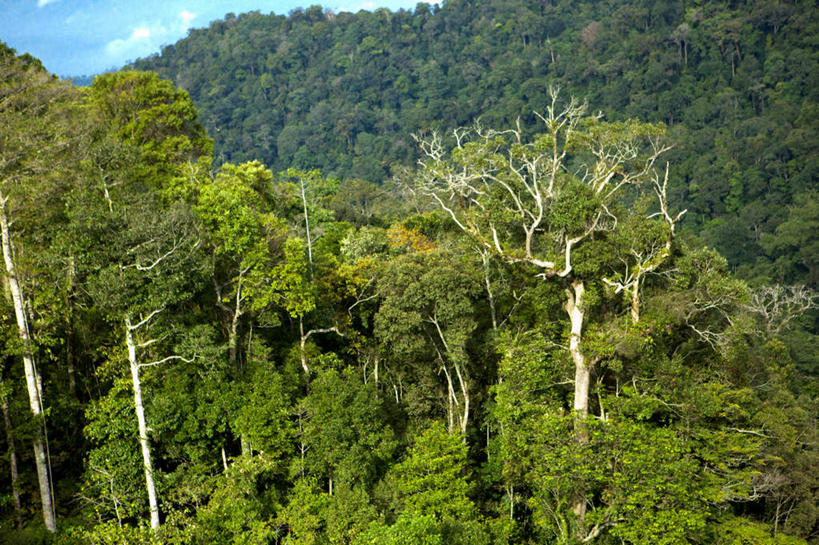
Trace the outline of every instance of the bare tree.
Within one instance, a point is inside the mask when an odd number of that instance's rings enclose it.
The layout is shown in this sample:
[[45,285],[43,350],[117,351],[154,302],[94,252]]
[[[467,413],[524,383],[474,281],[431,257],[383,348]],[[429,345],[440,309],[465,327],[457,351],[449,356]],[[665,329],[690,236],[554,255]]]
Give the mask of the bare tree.
[[641,289],[641,284],[646,276],[657,271],[666,260],[670,257],[676,224],[686,212],[686,209],[672,217],[668,209],[667,190],[669,168],[667,163],[662,184],[655,174],[654,179],[654,188],[660,207],[660,211],[649,216],[649,218],[658,216],[662,219],[666,232],[665,238],[649,235],[648,240],[640,240],[629,248],[628,255],[620,258],[625,270],[613,279],[604,277],[603,282],[613,288],[616,293],[623,292],[627,293],[630,300],[630,306],[632,322],[637,323],[640,317]]
[[809,310],[819,307],[819,294],[803,285],[784,286],[778,285],[766,286],[751,291],[751,300],[745,307],[760,318],[765,332],[768,337],[778,335],[787,330],[794,321]]
[[[501,131],[477,127],[452,131],[454,147],[448,151],[443,137],[436,133],[426,138],[416,137],[422,152],[417,190],[435,201],[460,229],[469,234],[482,246],[507,262],[534,265],[543,279],[559,281],[565,289],[564,308],[570,323],[568,347],[575,369],[573,405],[579,441],[585,441],[584,421],[588,413],[590,380],[595,361],[588,358],[584,350],[583,331],[587,318],[586,284],[590,280],[602,282],[608,275],[601,272],[596,278],[575,269],[576,249],[603,234],[617,230],[619,219],[614,211],[616,200],[625,187],[642,185],[653,178],[661,201],[661,213],[672,224],[677,220],[669,215],[665,198],[665,181],[661,185],[654,176],[655,160],[668,148],[661,143],[662,128],[634,121],[607,123],[602,121],[602,115],[588,115],[586,105],[573,99],[563,106],[558,99],[559,89],[551,88],[551,102],[545,112],[536,114],[546,131],[531,141],[525,141],[521,127]],[[664,239],[651,259],[645,256],[642,271],[633,270],[628,285],[639,292],[640,278],[667,255],[668,240]],[[574,509],[580,520],[585,515],[585,506],[579,498]]]
[[15,312],[18,334],[22,347],[22,356],[31,411],[38,428],[34,436],[33,445],[45,526],[51,533],[56,532],[56,519],[51,482],[50,463],[45,440],[45,421],[41,383],[35,364],[31,343],[31,336],[26,313],[26,305],[19,281],[12,250],[12,244],[6,208],[9,198],[0,191],[0,232],[2,236],[2,249],[6,272],[6,278]]
[[145,348],[158,343],[161,339],[153,338],[143,340],[139,339],[140,330],[147,329],[153,319],[164,309],[160,308],[150,312],[144,318],[140,316],[140,321],[133,323],[131,315],[125,315],[125,324],[126,344],[134,394],[134,405],[138,423],[139,442],[142,454],[151,521],[151,527],[155,529],[160,526],[159,511],[156,490],[154,482],[152,459],[142,395],[142,390],[139,372],[142,368],[160,365],[169,361],[180,360],[188,363],[192,362],[194,358],[187,358],[177,355],[173,355],[149,362],[140,362],[137,353],[138,349]]

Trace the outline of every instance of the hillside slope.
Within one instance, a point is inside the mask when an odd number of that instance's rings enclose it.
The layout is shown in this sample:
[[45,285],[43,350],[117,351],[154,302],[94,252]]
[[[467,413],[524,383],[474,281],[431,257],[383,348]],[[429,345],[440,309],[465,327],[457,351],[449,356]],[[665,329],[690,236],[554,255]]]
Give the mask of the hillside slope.
[[558,84],[613,119],[631,117],[668,123],[675,148],[670,155],[675,183],[675,201],[688,208],[687,225],[721,250],[741,273],[783,282],[818,282],[817,249],[808,246],[819,237],[817,222],[796,230],[787,227],[812,216],[819,165],[817,119],[819,21],[814,1],[794,2],[763,0],[704,2],[680,1],[450,0],[440,7],[419,3],[414,11],[333,14],[317,6],[283,17],[254,12],[214,22],[153,57],[136,62],[136,68],[156,71],[190,92],[215,142],[219,161],[263,160],[274,169],[318,167],[329,175],[380,182],[388,178],[395,165],[412,165],[416,151],[410,134],[432,128],[451,128],[481,120],[485,125],[504,127],[521,117],[525,126],[545,105],[547,85]]

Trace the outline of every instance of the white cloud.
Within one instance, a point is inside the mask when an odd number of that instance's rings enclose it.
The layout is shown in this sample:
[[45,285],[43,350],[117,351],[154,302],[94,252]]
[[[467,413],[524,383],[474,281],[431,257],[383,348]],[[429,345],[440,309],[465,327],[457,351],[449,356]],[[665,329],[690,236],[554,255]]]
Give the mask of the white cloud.
[[137,40],[146,39],[151,37],[151,30],[147,28],[142,27],[134,30],[129,40],[135,41]]
[[179,16],[183,21],[185,26],[187,27],[190,23],[192,20],[196,18],[196,14],[186,10],[185,10],[181,12],[180,12]]
[[162,45],[172,43],[179,39],[190,26],[197,15],[187,10],[183,10],[174,17],[148,22],[142,21],[139,27],[131,29],[131,34],[126,38],[121,38],[110,41],[103,48],[111,64],[120,64],[146,56],[158,51]]
[[138,27],[132,31],[131,35],[126,39],[116,39],[109,42],[105,45],[105,50],[108,55],[115,58],[134,58],[145,51],[149,51],[154,47],[152,37],[162,34],[165,28],[161,27],[153,30],[147,27]]
[[41,8],[47,5],[55,2],[59,0],[38,0],[37,5],[40,9]]
[[342,12],[356,13],[362,10],[373,11],[377,6],[376,2],[372,1],[366,1],[350,6],[344,6],[340,7],[335,11]]

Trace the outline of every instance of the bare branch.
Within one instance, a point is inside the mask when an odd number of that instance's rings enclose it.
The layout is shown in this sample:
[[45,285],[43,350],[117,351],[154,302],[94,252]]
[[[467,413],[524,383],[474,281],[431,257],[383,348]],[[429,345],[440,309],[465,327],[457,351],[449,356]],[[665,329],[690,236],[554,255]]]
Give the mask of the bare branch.
[[744,305],[746,309],[760,318],[768,335],[778,335],[789,328],[792,322],[810,310],[819,307],[819,295],[813,290],[803,285],[784,286],[775,285],[773,286],[765,286],[752,291],[750,304]]
[[131,325],[130,317],[125,317],[126,325],[130,331],[134,331],[140,328],[144,325],[148,323],[155,315],[163,311],[165,307],[160,308],[153,311],[145,318],[141,321],[135,325]]
[[141,368],[160,365],[169,361],[178,360],[182,361],[185,363],[191,363],[196,360],[198,356],[196,354],[191,358],[186,358],[182,356],[176,355],[171,355],[173,356],[168,356],[160,360],[144,363],[137,364],[137,367],[141,369]]
[[336,326],[328,328],[316,329],[309,330],[304,336],[304,341],[306,341],[311,335],[324,333],[333,332],[342,337],[346,336],[339,331]]

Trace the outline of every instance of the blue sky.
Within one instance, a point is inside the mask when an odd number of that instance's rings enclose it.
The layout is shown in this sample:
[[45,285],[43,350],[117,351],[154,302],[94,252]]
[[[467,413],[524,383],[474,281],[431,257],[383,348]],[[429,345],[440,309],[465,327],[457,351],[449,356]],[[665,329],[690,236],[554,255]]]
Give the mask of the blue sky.
[[89,75],[120,67],[129,61],[158,52],[161,46],[174,43],[185,36],[189,28],[201,28],[231,12],[237,14],[257,10],[266,14],[271,12],[284,15],[294,8],[320,4],[337,12],[385,7],[391,10],[414,8],[418,0],[231,0],[0,0],[0,40],[17,50],[19,54],[27,52],[42,60],[48,70],[62,76]]

